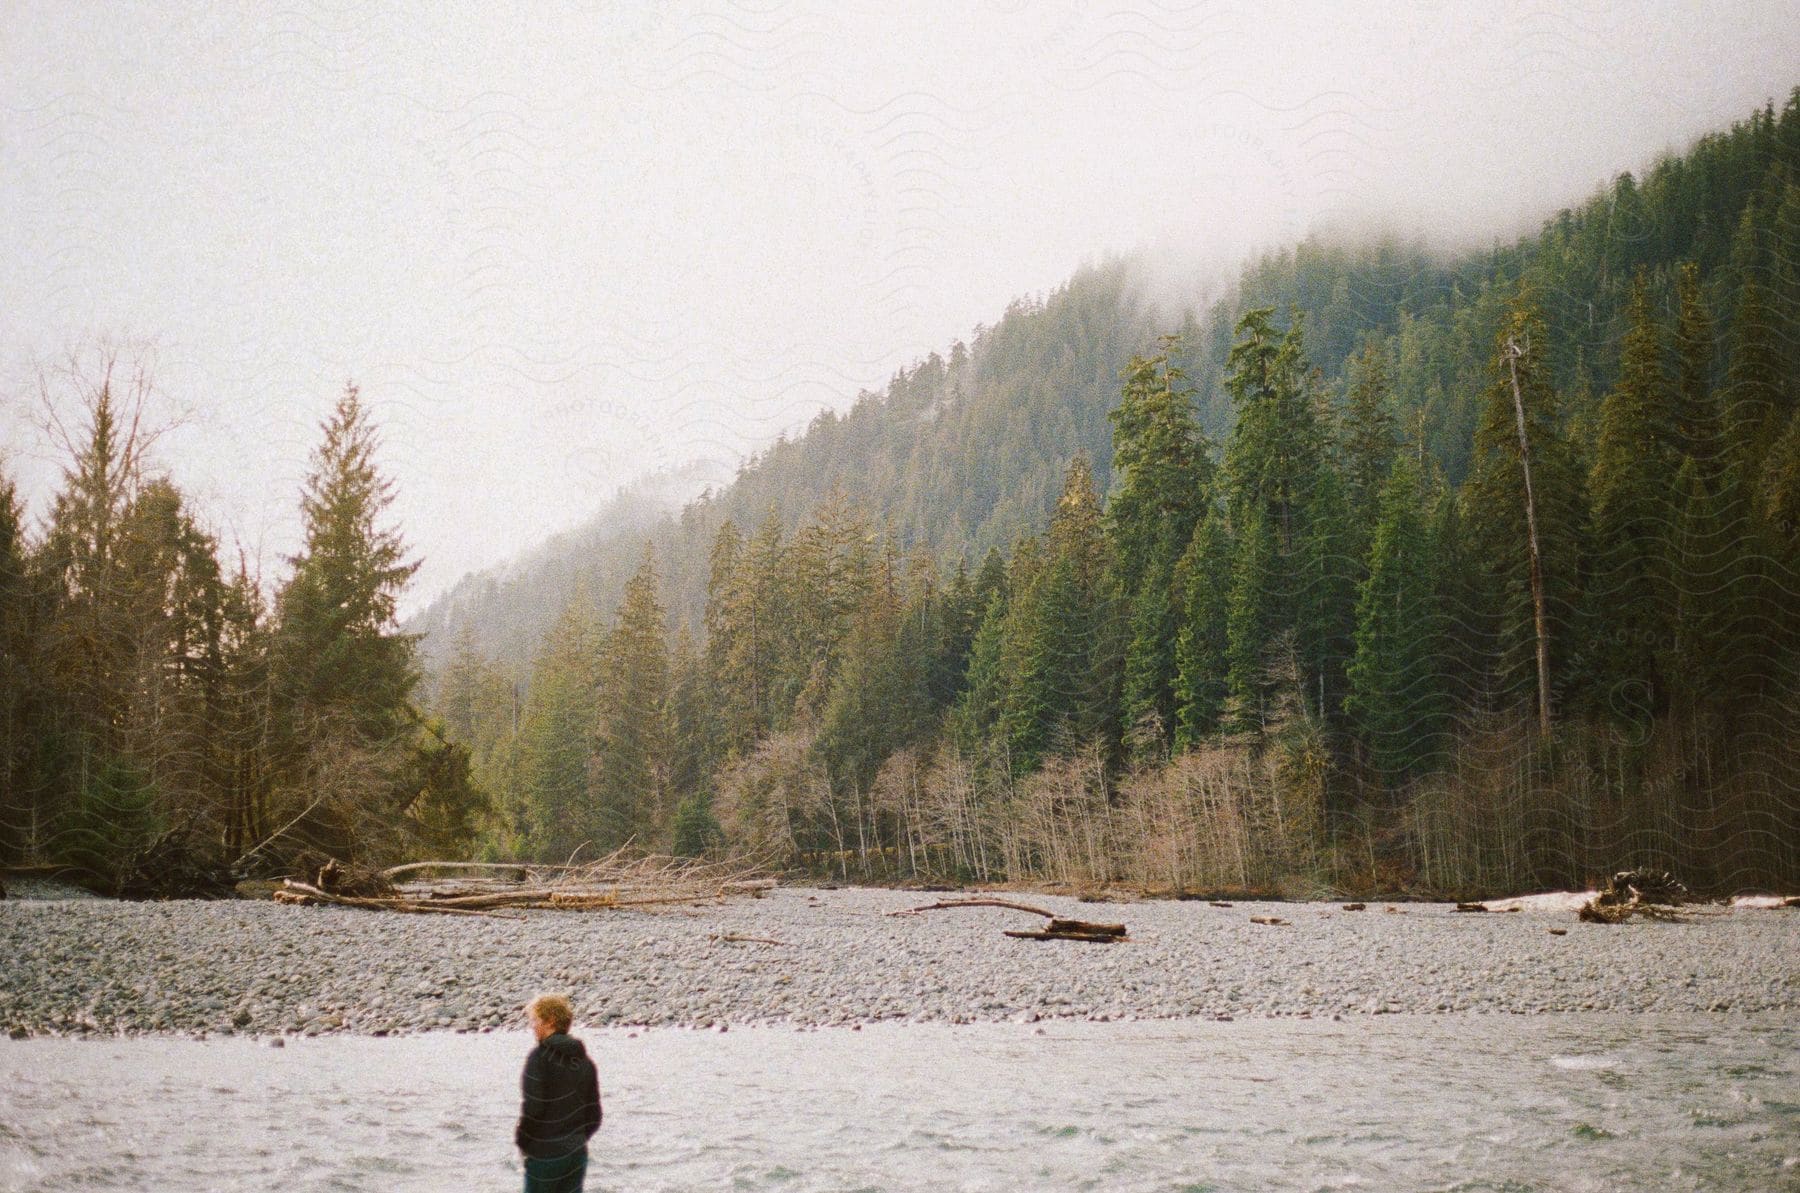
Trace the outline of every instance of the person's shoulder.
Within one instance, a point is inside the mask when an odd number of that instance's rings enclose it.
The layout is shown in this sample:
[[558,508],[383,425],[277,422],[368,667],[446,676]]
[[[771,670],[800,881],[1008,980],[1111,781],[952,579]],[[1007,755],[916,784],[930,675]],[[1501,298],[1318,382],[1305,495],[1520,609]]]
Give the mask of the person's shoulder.
[[554,1033],[541,1042],[538,1048],[548,1056],[561,1063],[570,1064],[588,1060],[588,1053],[582,1040],[565,1033]]

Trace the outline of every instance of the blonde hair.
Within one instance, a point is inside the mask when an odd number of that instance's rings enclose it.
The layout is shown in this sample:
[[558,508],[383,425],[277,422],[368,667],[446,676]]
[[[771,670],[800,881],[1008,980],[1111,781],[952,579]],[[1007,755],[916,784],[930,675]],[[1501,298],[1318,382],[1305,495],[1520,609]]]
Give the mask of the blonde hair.
[[570,1001],[562,995],[547,994],[535,997],[527,1005],[527,1011],[534,1020],[547,1024],[556,1031],[566,1033],[572,1025],[573,1011]]

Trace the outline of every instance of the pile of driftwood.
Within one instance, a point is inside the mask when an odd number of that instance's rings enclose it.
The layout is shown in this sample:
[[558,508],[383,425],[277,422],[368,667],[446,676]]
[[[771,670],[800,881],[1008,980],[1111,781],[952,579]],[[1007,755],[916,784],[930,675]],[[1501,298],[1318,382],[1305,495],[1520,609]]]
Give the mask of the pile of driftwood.
[[1616,873],[1594,898],[1578,910],[1578,918],[1583,922],[1618,924],[1635,917],[1674,921],[1682,918],[1676,909],[1681,905],[1693,901],[1689,889],[1666,872],[1633,870]]
[[1099,923],[1059,917],[1053,912],[1037,907],[1000,899],[973,898],[953,901],[943,901],[887,913],[891,916],[912,916],[926,911],[978,907],[998,907],[1027,912],[1045,917],[1049,921],[1043,930],[1006,930],[1003,934],[1011,938],[1038,940],[1069,940],[1096,943],[1113,943],[1127,939],[1126,925]]
[[662,904],[712,902],[734,895],[763,896],[776,882],[734,864],[654,856],[626,856],[622,851],[590,863],[558,865],[427,861],[375,871],[346,866],[333,859],[320,867],[311,883],[289,878],[272,895],[277,902],[299,905],[324,904],[413,913],[494,916],[530,909],[591,911]]

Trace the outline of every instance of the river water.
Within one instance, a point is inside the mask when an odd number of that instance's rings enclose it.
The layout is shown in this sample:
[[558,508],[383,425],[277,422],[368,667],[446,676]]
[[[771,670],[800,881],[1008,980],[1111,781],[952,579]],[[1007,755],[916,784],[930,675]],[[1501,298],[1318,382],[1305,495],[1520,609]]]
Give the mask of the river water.
[[[581,1030],[601,1068],[607,1118],[589,1169],[589,1190],[1443,1190],[1800,1189],[1800,1016],[1570,1014],[1557,1016],[1384,1016],[1349,1019],[870,1026],[864,1029]],[[522,1180],[510,1141],[519,1069],[530,1040],[519,1034],[295,1038],[280,1050],[247,1038],[34,1039],[0,1043],[0,1190],[513,1190]]]

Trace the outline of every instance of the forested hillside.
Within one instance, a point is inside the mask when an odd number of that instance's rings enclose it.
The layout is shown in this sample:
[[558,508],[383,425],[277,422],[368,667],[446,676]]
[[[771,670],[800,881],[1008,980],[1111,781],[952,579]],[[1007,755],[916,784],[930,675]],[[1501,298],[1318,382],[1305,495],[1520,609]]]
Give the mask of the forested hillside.
[[[1153,352],[1159,335],[1182,333],[1175,360],[1191,377],[1199,424],[1216,441],[1232,425],[1233,406],[1221,386],[1233,328],[1244,312],[1263,305],[1302,315],[1310,360],[1326,389],[1342,400],[1352,359],[1372,333],[1383,338],[1392,411],[1410,437],[1420,436],[1453,485],[1465,477],[1491,336],[1516,280],[1531,276],[1555,334],[1548,361],[1554,382],[1583,414],[1611,382],[1624,325],[1626,293],[1637,268],[1650,269],[1665,303],[1678,262],[1698,264],[1715,308],[1734,293],[1727,267],[1734,251],[1766,253],[1790,234],[1795,213],[1783,210],[1786,162],[1795,151],[1791,102],[1653,165],[1641,178],[1625,172],[1584,203],[1556,213],[1535,237],[1450,258],[1403,239],[1358,243],[1313,240],[1249,264],[1228,297],[1201,310],[1202,279],[1193,279],[1191,302],[1170,299],[1184,288],[1161,263],[1131,258],[1084,269],[1047,297],[1017,300],[994,325],[898,374],[881,394],[864,394],[846,413],[823,412],[798,438],[784,439],[743,466],[734,481],[676,514],[628,494],[598,514],[587,529],[506,568],[468,578],[406,626],[432,637],[425,650],[434,670],[459,628],[470,627],[481,650],[513,670],[527,665],[534,645],[580,582],[601,614],[612,609],[647,537],[655,543],[669,607],[697,628],[711,538],[725,520],[752,527],[773,511],[790,534],[839,487],[904,550],[925,546],[947,567],[1044,528],[1070,457],[1087,453],[1103,492],[1111,485],[1112,444],[1105,414],[1119,402],[1121,373],[1132,354]],[[1145,299],[1143,278],[1155,275],[1162,308]]]
[[[1555,216],[1534,237],[1449,259],[1403,243],[1309,243],[1251,264],[1230,299],[1186,315],[1149,308],[1134,281],[1155,263],[1119,262],[1084,271],[1042,302],[1018,303],[996,324],[747,464],[734,483],[638,538],[603,545],[562,579],[530,574],[484,599],[564,585],[573,591],[527,667],[463,632],[437,687],[439,709],[498,803],[489,849],[556,856],[580,845],[732,846],[857,875],[1129,879],[1154,885],[1488,889],[1581,881],[1629,861],[1667,864],[1712,887],[1790,881],[1800,872],[1798,760],[1786,728],[1796,704],[1796,528],[1800,526],[1800,250],[1800,92]],[[641,562],[623,590],[575,578],[620,576],[623,553]]]
[[1478,892],[1580,883],[1625,864],[1663,865],[1703,888],[1730,889],[1800,881],[1800,328],[1800,90],[1790,98],[1551,217],[1536,235],[1480,253],[1446,257],[1403,242],[1311,242],[1249,264],[1229,298],[1192,311],[1145,300],[1157,261],[1096,266],[749,462],[732,483],[672,514],[647,492],[627,493],[596,523],[498,574],[472,578],[419,618],[444,662],[429,678],[394,613],[413,570],[377,460],[377,436],[353,386],[325,423],[300,500],[305,541],[270,581],[225,554],[150,460],[144,378],[114,356],[50,379],[66,472],[40,533],[0,475],[0,861],[70,865],[112,891],[189,891],[326,852],[361,859],[431,852],[555,858],[625,845],[693,853],[724,849],[855,878],[1055,879],[1168,888]]

